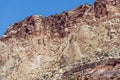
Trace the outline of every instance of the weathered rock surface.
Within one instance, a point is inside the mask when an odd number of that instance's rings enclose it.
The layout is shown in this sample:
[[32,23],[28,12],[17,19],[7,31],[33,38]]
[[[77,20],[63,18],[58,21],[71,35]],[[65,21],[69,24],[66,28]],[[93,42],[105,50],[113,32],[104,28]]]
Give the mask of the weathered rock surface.
[[94,4],[92,6],[88,5],[82,5],[70,11],[61,13],[62,14],[57,14],[45,18],[41,16],[35,15],[26,18],[22,21],[14,24],[10,26],[6,32],[0,40],[0,79],[3,80],[115,80],[113,79],[118,80],[120,79],[120,0],[96,0]]
[[74,67],[68,71],[64,72],[64,74],[62,76],[62,80],[116,80],[114,79],[119,80],[120,78],[120,68],[119,70],[120,66],[120,58],[116,59],[112,59],[102,60],[98,62],[91,63],[87,64],[89,63],[82,65],[77,65],[77,67]]

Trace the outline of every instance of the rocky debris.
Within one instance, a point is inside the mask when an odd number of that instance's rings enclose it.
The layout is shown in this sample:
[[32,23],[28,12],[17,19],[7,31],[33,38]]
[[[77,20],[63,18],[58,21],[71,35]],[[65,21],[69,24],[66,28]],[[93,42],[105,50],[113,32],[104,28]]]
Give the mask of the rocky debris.
[[[119,70],[120,48],[120,17],[119,0],[110,0],[116,3],[114,5],[108,0],[96,0],[96,2],[92,5],[83,5],[76,8],[70,11],[64,12],[60,14],[56,14],[48,17],[43,17],[36,15],[30,16],[26,18],[22,21],[14,24],[10,26],[6,32],[0,40],[0,79],[3,80],[61,80],[65,78],[65,79],[70,80],[68,79],[75,80],[75,79],[82,80],[95,80],[92,78],[99,79],[110,79],[112,76],[112,80],[114,77],[119,79],[120,72]],[[118,73],[116,74],[113,73]]]

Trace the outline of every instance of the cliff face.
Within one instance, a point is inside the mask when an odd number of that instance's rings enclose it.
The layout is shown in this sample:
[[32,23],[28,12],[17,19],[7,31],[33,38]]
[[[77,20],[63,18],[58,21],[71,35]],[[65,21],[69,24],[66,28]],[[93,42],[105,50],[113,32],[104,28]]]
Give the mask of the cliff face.
[[61,13],[62,14],[57,14],[45,18],[41,16],[35,15],[26,18],[22,21],[14,24],[10,26],[6,32],[0,40],[0,79],[3,80],[92,80],[97,79],[95,80],[102,79],[100,80],[120,79],[120,68],[119,70],[120,64],[120,0],[96,0],[94,4],[92,6],[88,5],[82,5],[70,11]]

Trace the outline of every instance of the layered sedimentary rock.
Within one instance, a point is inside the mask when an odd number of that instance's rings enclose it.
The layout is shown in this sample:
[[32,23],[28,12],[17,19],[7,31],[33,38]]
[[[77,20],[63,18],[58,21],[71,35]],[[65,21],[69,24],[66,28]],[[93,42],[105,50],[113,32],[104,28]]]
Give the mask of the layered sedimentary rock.
[[26,18],[22,21],[14,24],[9,27],[3,36],[0,40],[0,79],[3,80],[95,80],[105,80],[120,79],[120,68],[119,70],[120,64],[120,7],[120,0],[96,0],[94,4],[92,5],[82,5],[72,10],[58,14],[53,15],[48,17],[44,17],[36,15],[30,16]]
[[119,80],[120,78],[120,72],[119,67],[120,69],[120,58],[116,59],[112,59],[102,60],[98,62],[86,64],[79,65],[76,67],[71,67],[73,68],[68,71],[64,72],[63,76],[62,74],[62,79],[60,80],[100,80],[98,79],[103,80],[116,80],[114,79]]

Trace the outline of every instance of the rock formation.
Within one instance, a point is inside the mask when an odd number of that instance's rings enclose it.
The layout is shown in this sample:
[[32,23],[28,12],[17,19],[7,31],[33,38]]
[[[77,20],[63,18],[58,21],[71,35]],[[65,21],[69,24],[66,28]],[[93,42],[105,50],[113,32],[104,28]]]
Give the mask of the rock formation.
[[92,5],[82,5],[72,10],[58,14],[53,15],[48,17],[44,17],[36,15],[30,16],[26,18],[22,21],[14,24],[9,27],[5,33],[0,39],[0,79],[3,80],[120,80],[120,0],[96,0],[94,4]]

